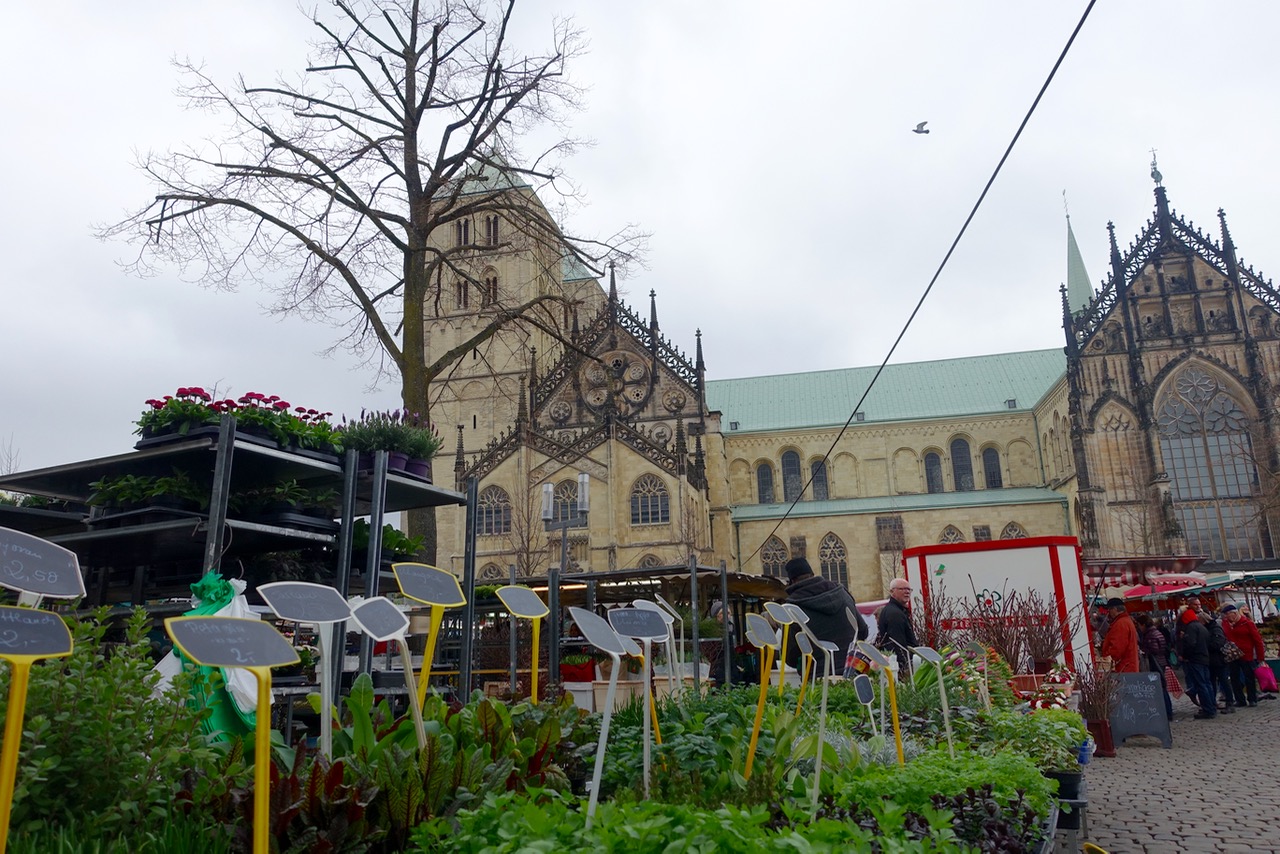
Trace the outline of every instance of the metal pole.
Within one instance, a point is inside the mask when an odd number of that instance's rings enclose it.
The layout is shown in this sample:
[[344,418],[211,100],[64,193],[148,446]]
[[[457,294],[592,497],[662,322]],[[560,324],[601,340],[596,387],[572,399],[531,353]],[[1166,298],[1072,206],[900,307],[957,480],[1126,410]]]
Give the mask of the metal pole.
[[722,606],[723,628],[723,648],[722,652],[723,672],[723,684],[727,686],[731,684],[735,638],[733,636],[733,621],[728,596],[727,563],[722,559],[720,563],[720,594]]
[[234,452],[235,417],[225,413],[220,416],[219,434],[216,444],[214,475],[206,531],[203,576],[219,570],[225,539],[225,526]]
[[696,697],[701,695],[700,682],[701,678],[700,674],[701,668],[700,664],[701,652],[699,632],[700,605],[698,593],[696,556],[691,552],[689,556],[691,613],[691,638],[693,649],[693,685]]
[[[343,485],[341,516],[341,526],[338,538],[338,555],[337,590],[345,600],[349,595],[357,483],[358,453],[354,450],[346,450],[343,463]],[[345,626],[344,622],[334,624],[330,629],[332,636],[332,661],[322,662],[333,677],[330,683],[333,692],[332,701],[340,709],[341,687],[341,675],[344,669],[346,647]]]
[[[548,605],[549,609],[548,654],[549,683],[560,685],[559,673],[560,653],[561,619],[559,590],[560,578],[560,567],[555,567],[548,572]],[[565,551],[562,546],[562,561]]]
[[[370,599],[378,595],[381,568],[382,538],[384,519],[386,480],[388,468],[388,452],[379,450],[373,453],[373,473],[371,485],[368,552],[367,556],[364,597]],[[359,659],[359,673],[370,673],[372,669],[373,641],[367,634],[362,634],[362,638]]]
[[467,480],[466,505],[466,529],[464,551],[463,578],[463,590],[465,602],[463,607],[461,644],[459,668],[459,679],[460,699],[464,702],[469,698],[472,688],[471,678],[472,674],[475,619],[475,559],[476,513],[478,489],[478,480],[473,476]]
[[[517,618],[514,614],[509,614],[510,637],[509,642],[509,668],[510,690],[514,696],[517,691],[518,674],[517,669],[517,629],[518,625]],[[512,563],[509,567],[509,584],[515,585],[517,577],[516,566]]]

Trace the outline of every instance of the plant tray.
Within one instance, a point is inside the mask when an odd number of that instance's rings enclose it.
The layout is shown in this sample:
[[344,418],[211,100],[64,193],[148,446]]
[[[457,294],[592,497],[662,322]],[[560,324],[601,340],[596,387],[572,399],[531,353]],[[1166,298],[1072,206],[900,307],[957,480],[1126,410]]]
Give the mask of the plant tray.
[[[202,437],[211,437],[216,439],[219,434],[220,427],[216,425],[209,425],[188,431],[186,434],[174,433],[168,433],[141,439],[136,442],[134,448],[139,450]],[[278,447],[278,443],[268,437],[253,435],[237,430],[234,435],[236,440],[274,448]]]
[[239,518],[243,521],[279,527],[301,529],[329,533],[337,531],[340,527],[339,523],[335,521],[307,515],[300,513],[284,512],[267,515],[255,516],[246,515]]

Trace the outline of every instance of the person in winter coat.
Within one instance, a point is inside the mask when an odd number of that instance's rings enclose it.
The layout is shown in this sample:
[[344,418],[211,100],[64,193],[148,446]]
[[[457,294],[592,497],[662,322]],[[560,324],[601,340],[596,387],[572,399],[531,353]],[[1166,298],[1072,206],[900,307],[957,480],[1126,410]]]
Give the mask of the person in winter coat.
[[1209,680],[1209,633],[1207,628],[1201,623],[1193,609],[1188,608],[1180,613],[1179,623],[1182,628],[1180,639],[1180,652],[1187,681],[1187,694],[1201,707],[1194,717],[1198,719],[1208,719],[1215,718],[1217,714],[1216,698]]
[[1102,645],[1102,654],[1113,659],[1113,672],[1126,673],[1139,672],[1139,644],[1135,624],[1128,614],[1122,599],[1114,598],[1108,600],[1107,605],[1110,615],[1110,624]]
[[895,652],[898,660],[900,678],[907,679],[910,675],[910,661],[912,648],[919,645],[913,628],[910,610],[910,597],[912,590],[910,582],[903,578],[896,578],[890,583],[889,600],[883,608],[877,621],[877,647],[883,650]]
[[1140,613],[1133,618],[1137,626],[1139,647],[1144,656],[1145,669],[1161,675],[1160,683],[1164,696],[1167,718],[1173,720],[1172,700],[1164,679],[1164,671],[1168,664],[1168,649],[1167,640],[1148,614]]
[[[799,606],[809,617],[808,628],[821,640],[835,643],[840,652],[844,652],[852,641],[865,639],[868,632],[866,624],[858,610],[854,598],[845,587],[815,575],[806,558],[793,558],[784,567],[788,580],[786,602]],[[794,631],[789,634],[786,655],[787,666],[799,667],[800,654]],[[846,617],[846,608],[854,614],[857,622],[856,630]]]
[[1227,639],[1225,634],[1215,615],[1207,611],[1201,611],[1198,618],[1205,626],[1209,633],[1208,643],[1210,684],[1213,692],[1215,706],[1220,693],[1223,697],[1223,704],[1220,710],[1229,714],[1235,711],[1234,697],[1227,681],[1227,663],[1222,651]]
[[1258,687],[1255,672],[1259,664],[1265,663],[1265,649],[1261,635],[1255,624],[1241,613],[1235,605],[1229,604],[1221,608],[1224,619],[1223,629],[1227,639],[1234,643],[1243,653],[1242,658],[1228,665],[1229,679],[1237,706],[1257,707],[1258,703]]

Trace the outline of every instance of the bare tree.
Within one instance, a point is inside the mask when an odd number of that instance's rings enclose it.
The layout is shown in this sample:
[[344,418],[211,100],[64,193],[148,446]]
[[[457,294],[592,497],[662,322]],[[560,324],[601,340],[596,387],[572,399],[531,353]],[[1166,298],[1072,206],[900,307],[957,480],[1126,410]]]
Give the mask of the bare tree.
[[[162,264],[175,264],[207,286],[232,290],[247,280],[274,294],[271,310],[334,323],[347,331],[338,343],[378,363],[380,373],[399,376],[404,407],[430,417],[429,386],[461,357],[508,328],[535,328],[560,338],[561,264],[567,255],[599,272],[605,259],[626,262],[645,239],[629,226],[611,238],[592,240],[567,236],[539,201],[538,192],[575,196],[555,163],[579,144],[566,134],[565,117],[578,107],[579,90],[565,77],[566,64],[583,49],[581,34],[565,21],[554,25],[551,49],[542,55],[518,55],[509,42],[514,0],[493,7],[481,0],[441,0],[424,8],[420,0],[339,0],[312,18],[319,35],[312,64],[298,78],[255,87],[240,79],[226,89],[195,64],[178,63],[187,81],[182,92],[192,106],[227,115],[233,124],[229,137],[203,147],[143,156],[140,165],[158,188],[153,201],[123,221],[102,230],[102,236],[127,236],[140,245],[133,267],[143,274]],[[423,322],[440,309],[443,289],[460,281],[490,298],[483,323],[439,353],[428,345]],[[539,283],[508,302],[489,292],[475,261],[478,242],[491,252],[521,252],[531,260]],[[554,140],[533,157],[522,157],[517,144],[536,128],[550,128]],[[427,530],[428,559],[435,560],[433,516]],[[493,231],[477,234],[495,216]]]
[[527,472],[520,466],[517,470],[517,481],[524,488],[517,488],[511,497],[512,503],[511,529],[506,539],[507,548],[513,553],[518,577],[528,578],[544,574],[552,559],[552,540],[545,530],[540,513],[541,506],[540,493],[533,484],[528,484]]

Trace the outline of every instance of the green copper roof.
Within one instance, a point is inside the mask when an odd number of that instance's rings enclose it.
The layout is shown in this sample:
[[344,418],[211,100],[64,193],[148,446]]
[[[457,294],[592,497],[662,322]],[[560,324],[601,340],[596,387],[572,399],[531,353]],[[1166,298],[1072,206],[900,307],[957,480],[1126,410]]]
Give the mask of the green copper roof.
[[[1067,500],[1064,495],[1048,488],[1032,487],[999,489],[842,499],[819,501],[799,501],[790,514],[790,518],[867,514],[879,514],[928,510],[1052,503],[1064,504]],[[731,507],[731,518],[735,522],[781,519],[787,509],[788,504],[742,504]]]
[[561,260],[563,282],[579,281],[599,278],[599,276],[591,271],[578,257],[570,252],[563,256]]
[[1068,217],[1067,222],[1067,295],[1068,307],[1071,312],[1079,312],[1088,304],[1093,295],[1088,275]]
[[[867,423],[1031,410],[1065,372],[1065,355],[1062,348],[888,365],[860,408]],[[708,381],[706,396],[709,409],[722,412],[721,429],[725,433],[789,429],[843,425],[876,372],[874,366],[815,372]]]

